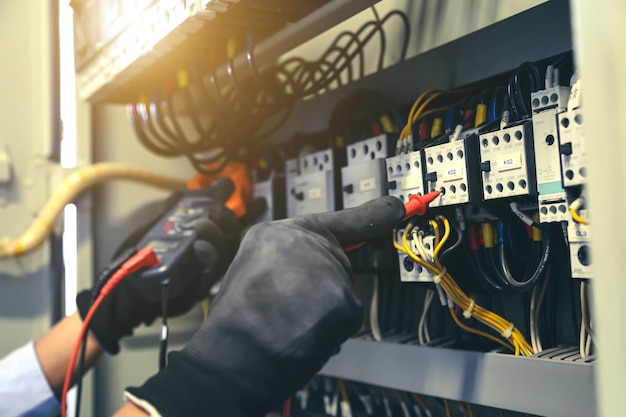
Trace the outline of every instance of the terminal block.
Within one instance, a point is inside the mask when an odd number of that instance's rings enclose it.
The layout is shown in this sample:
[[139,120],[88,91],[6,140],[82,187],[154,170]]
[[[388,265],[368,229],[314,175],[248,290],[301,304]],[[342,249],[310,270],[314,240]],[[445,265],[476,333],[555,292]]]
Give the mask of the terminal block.
[[[592,272],[590,236],[590,226],[583,224],[574,222],[571,216],[568,225],[568,234],[570,258],[572,278],[585,279],[592,278]],[[580,210],[580,216],[587,218],[587,210]]]
[[479,164],[477,135],[469,135],[465,139],[429,147],[424,149],[425,161],[425,187],[428,192],[437,190],[441,191],[441,195],[432,202],[431,207],[446,206],[464,204],[473,201],[480,200],[480,189]]
[[[417,263],[416,263],[405,253],[398,251],[400,275],[401,282],[432,282],[434,277],[430,272]],[[423,239],[428,256],[432,256],[434,247],[434,236],[425,236]],[[399,230],[397,233],[397,240],[401,241],[404,230]],[[410,235],[408,241],[411,246],[412,244],[412,238]]]
[[294,180],[294,185],[291,193],[295,200],[295,204],[294,215],[298,215],[327,212],[341,209],[342,205],[340,189],[340,185],[337,180],[339,168],[344,160],[343,155],[338,152],[334,149],[329,149],[313,153],[301,157],[299,162],[300,174]]
[[409,201],[409,197],[415,194],[420,196],[424,194],[423,169],[423,151],[416,151],[408,154],[404,154],[392,157],[386,159],[387,179],[387,184],[388,194],[396,197],[405,202]]
[[262,222],[282,219],[286,217],[286,201],[285,197],[286,183],[284,176],[277,177],[279,176],[264,181],[258,182],[254,184],[253,192],[254,198],[261,198],[265,199],[267,206],[265,213],[258,220]]
[[567,107],[570,91],[570,87],[561,86],[557,86],[531,93],[531,103],[533,114],[541,112],[550,109],[554,110],[558,112],[564,111]]
[[535,175],[535,162],[533,148],[532,124],[528,121],[511,127],[480,135],[480,169],[482,176],[483,196],[484,200],[490,200],[508,197],[529,196],[537,195],[537,185]]
[[559,149],[559,135],[557,109],[552,108],[533,115],[533,129],[537,185],[540,223],[568,221],[566,194],[561,181],[561,167]]
[[387,182],[385,164],[385,160],[391,153],[397,140],[397,135],[390,135],[384,134],[349,145],[346,150],[347,154],[347,166],[341,168],[343,200],[344,208],[356,207],[366,202],[382,196],[387,195]]
[[559,114],[558,120],[559,128],[559,150],[561,159],[562,181],[563,187],[568,187],[577,186],[585,184],[587,180],[586,165],[586,152],[585,141],[583,133],[583,118],[581,109],[576,109]]

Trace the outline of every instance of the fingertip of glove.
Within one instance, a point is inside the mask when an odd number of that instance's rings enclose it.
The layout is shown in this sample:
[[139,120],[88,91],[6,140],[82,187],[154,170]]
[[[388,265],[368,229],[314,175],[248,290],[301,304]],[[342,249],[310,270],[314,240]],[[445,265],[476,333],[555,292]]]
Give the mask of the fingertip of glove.
[[391,196],[385,196],[365,204],[371,204],[379,207],[381,211],[387,213],[390,219],[399,222],[404,218],[405,214],[405,209],[404,205],[401,200],[395,197]]

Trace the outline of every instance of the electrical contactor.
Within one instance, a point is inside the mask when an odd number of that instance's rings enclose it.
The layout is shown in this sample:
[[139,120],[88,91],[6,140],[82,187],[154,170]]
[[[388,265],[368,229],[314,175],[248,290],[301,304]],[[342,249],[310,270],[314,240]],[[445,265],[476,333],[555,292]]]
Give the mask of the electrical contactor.
[[387,181],[388,194],[397,197],[403,202],[409,201],[409,196],[414,195],[424,195],[423,168],[423,151],[416,151],[407,154],[403,154],[386,159]]
[[315,152],[301,157],[299,162],[300,174],[295,179],[292,191],[295,202],[295,206],[294,215],[299,215],[335,211],[342,208],[341,195],[337,178],[337,172],[343,158],[337,150],[333,149],[326,149],[326,150]]
[[379,197],[387,195],[387,181],[385,165],[385,160],[391,153],[397,140],[397,135],[384,134],[371,138],[347,146],[347,166],[341,168],[343,201],[344,208],[355,207]]
[[470,202],[480,198],[480,185],[477,135],[469,135],[464,139],[429,147],[424,150],[425,158],[425,173],[424,177],[427,192],[438,190],[442,194],[431,203],[431,207],[456,205]]
[[587,179],[586,164],[586,151],[585,142],[583,134],[583,118],[581,108],[559,114],[559,125],[560,139],[559,150],[561,157],[562,181],[564,187],[571,187],[585,184]]
[[559,86],[533,93],[531,98],[533,109],[533,131],[539,211],[539,218],[541,223],[567,221],[568,217],[567,210],[566,194],[561,181],[561,166],[559,150],[559,140],[558,113],[563,111],[567,104],[569,96],[569,88]]
[[536,195],[535,163],[533,148],[532,122],[524,122],[524,123],[480,135],[480,169],[482,176],[483,195],[485,201],[507,197],[531,196]]

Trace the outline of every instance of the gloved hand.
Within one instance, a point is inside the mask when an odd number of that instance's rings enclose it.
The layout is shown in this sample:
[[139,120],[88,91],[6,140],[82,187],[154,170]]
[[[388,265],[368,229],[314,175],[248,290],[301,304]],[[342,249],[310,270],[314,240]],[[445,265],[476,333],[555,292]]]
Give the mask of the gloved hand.
[[[192,244],[196,261],[183,278],[187,285],[184,291],[168,301],[168,316],[177,316],[186,312],[198,301],[207,296],[209,289],[223,274],[235,254],[241,225],[239,221],[231,211],[225,207],[224,203],[233,192],[233,183],[228,179],[218,179],[211,186],[198,190],[185,190],[180,193],[198,193],[214,200],[214,205],[210,210],[209,217],[196,220],[194,226],[198,239]],[[161,306],[159,302],[148,302],[126,278],[107,296],[95,314],[90,326],[91,331],[103,349],[112,354],[119,352],[119,341],[122,337],[132,335],[134,328],[143,323],[150,324],[161,314]],[[166,201],[155,219],[131,234],[120,246],[113,258],[118,258],[122,253],[135,246],[160,218],[178,202],[181,194],[177,193]],[[81,291],[77,297],[77,306],[81,317],[85,317],[90,307],[93,289]]]
[[389,232],[404,217],[404,207],[397,198],[384,197],[356,208],[256,225],[250,229],[224,279],[207,319],[182,351],[170,353],[168,366],[140,387],[127,389],[130,395],[150,403],[165,417],[206,415],[236,417],[262,416],[306,383],[338,349],[341,344],[359,330],[362,322],[361,306],[352,289],[350,264],[341,247],[379,237]]

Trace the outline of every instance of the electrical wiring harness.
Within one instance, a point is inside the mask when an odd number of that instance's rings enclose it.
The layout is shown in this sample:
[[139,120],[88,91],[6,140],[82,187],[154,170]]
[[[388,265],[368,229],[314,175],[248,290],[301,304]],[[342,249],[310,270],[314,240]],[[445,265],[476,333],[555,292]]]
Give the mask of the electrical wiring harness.
[[[444,216],[440,215],[430,223],[435,233],[435,248],[431,259],[420,254],[416,254],[410,247],[408,241],[408,234],[416,227],[410,221],[402,236],[401,245],[396,239],[395,229],[393,236],[394,248],[406,254],[414,261],[429,271],[435,276],[434,283],[445,291],[448,298],[450,312],[456,323],[465,330],[488,338],[514,351],[515,355],[530,356],[535,353],[532,347],[525,339],[521,332],[514,325],[498,315],[476,304],[474,300],[467,296],[440,262],[439,254],[449,237],[451,229],[449,220]],[[454,305],[458,306],[464,313],[464,317],[468,318],[472,317],[484,324],[498,333],[502,338],[508,340],[509,344],[488,333],[463,325],[457,317],[453,310]],[[437,220],[442,222],[444,227],[443,237],[440,234],[440,228]]]
[[54,224],[66,205],[74,201],[83,192],[97,185],[110,180],[123,179],[141,183],[151,186],[169,190],[175,190],[183,188],[187,184],[184,180],[148,171],[122,163],[99,163],[81,168],[66,177],[60,187],[54,192],[30,227],[19,238],[12,240],[6,237],[0,246],[0,259],[19,256],[29,253],[40,245],[52,231]]
[[[400,52],[400,60],[404,59],[408,45],[410,25],[407,17],[403,12],[395,10],[382,17],[375,13],[375,19],[367,22],[354,32],[345,31],[339,34],[319,58],[312,60],[299,57],[291,57],[279,63],[259,68],[254,57],[254,34],[250,32],[245,43],[247,70],[235,70],[234,60],[238,45],[236,39],[229,39],[224,50],[210,50],[208,54],[210,63],[208,67],[179,70],[175,80],[171,80],[162,89],[140,97],[128,106],[128,111],[136,136],[142,145],[155,154],[166,157],[185,156],[197,171],[208,174],[205,165],[219,162],[223,165],[228,159],[241,157],[242,150],[246,149],[253,153],[262,140],[277,130],[287,120],[296,101],[356,80],[355,67],[362,78],[365,70],[365,48],[373,42],[379,42],[378,67],[382,69],[386,55],[385,28],[395,17],[404,28],[404,39]],[[220,77],[216,71],[220,62],[226,62],[226,77]],[[219,166],[210,172],[219,171]]]

